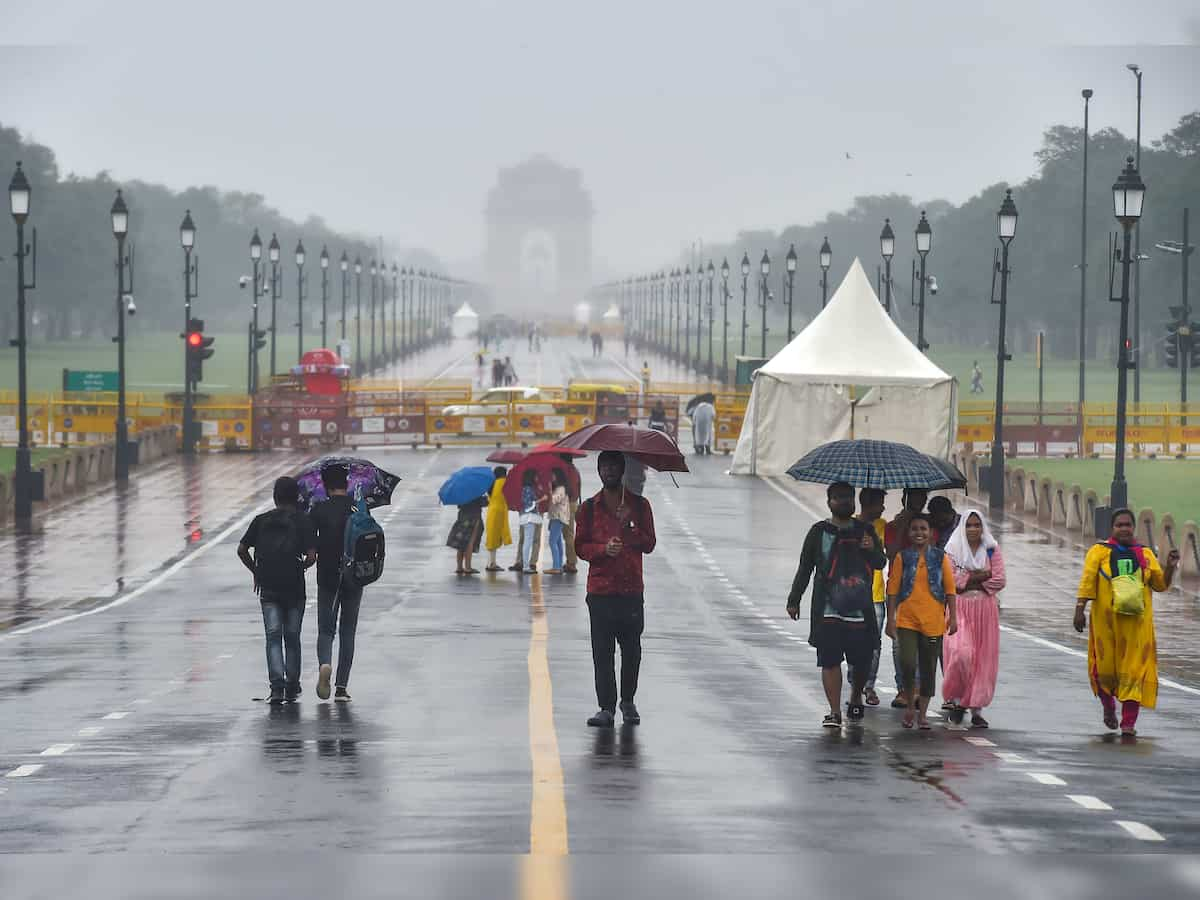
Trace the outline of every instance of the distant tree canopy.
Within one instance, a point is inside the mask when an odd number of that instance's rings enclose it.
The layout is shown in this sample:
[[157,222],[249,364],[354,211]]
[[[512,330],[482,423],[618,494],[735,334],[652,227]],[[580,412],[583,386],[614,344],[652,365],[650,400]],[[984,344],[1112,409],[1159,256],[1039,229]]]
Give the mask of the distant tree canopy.
[[[364,266],[363,297],[370,296],[366,268],[379,251],[372,239],[335,232],[316,216],[299,225],[283,216],[260,195],[205,186],[178,191],[138,181],[116,183],[106,171],[93,177],[61,176],[52,149],[24,140],[16,129],[0,126],[0,175],[6,180],[20,160],[33,189],[29,225],[38,228],[38,289],[28,294],[33,335],[36,340],[61,340],[115,333],[116,296],[115,245],[108,213],[119,186],[130,209],[130,241],[134,246],[135,292],[139,315],[128,323],[135,333],[183,328],[183,253],[179,241],[179,226],[188,208],[198,230],[195,251],[199,272],[199,294],[192,313],[203,320],[209,332],[245,329],[249,317],[251,291],[239,288],[239,277],[250,273],[249,242],[256,227],[264,244],[263,263],[269,273],[265,247],[276,233],[281,246],[280,273],[284,295],[277,323],[282,332],[296,321],[297,268],[293,257],[298,239],[306,249],[305,319],[318,315],[321,298],[320,252],[326,246],[332,259],[329,271],[330,320],[340,315],[341,283],[337,263],[344,251],[351,261],[361,256]],[[6,341],[15,331],[15,268],[10,250],[2,250],[0,262],[0,336]],[[398,264],[440,271],[440,262],[428,253],[411,250],[395,260]],[[0,248],[11,247],[16,235],[10,233]],[[351,269],[350,306],[356,301]]]
[[[937,277],[938,295],[927,295],[926,336],[930,342],[995,348],[997,324],[995,307],[989,305],[994,251],[998,248],[996,214],[1009,186],[1021,216],[1010,252],[1010,350],[1030,350],[1038,331],[1046,332],[1049,351],[1065,356],[1077,355],[1080,281],[1083,130],[1058,124],[1045,132],[1042,147],[1035,153],[1040,171],[1020,185],[993,184],[958,206],[939,199],[917,203],[907,195],[859,196],[848,210],[832,213],[813,225],[788,227],[779,232],[742,232],[731,242],[705,245],[705,266],[710,255],[718,270],[724,257],[731,265],[731,321],[738,322],[741,300],[740,259],[747,252],[753,264],[750,292],[751,348],[758,348],[755,286],[762,251],[768,250],[772,261],[770,327],[777,336],[786,329],[784,258],[793,243],[799,258],[794,287],[795,320],[803,325],[820,310],[818,251],[826,234],[834,254],[828,286],[831,296],[853,258],[858,256],[874,281],[881,263],[879,235],[886,217],[896,233],[896,254],[892,262],[893,301],[898,321],[908,334],[915,334],[916,310],[912,307],[911,266],[915,255],[914,231],[922,210],[926,210],[934,232],[926,270]],[[1156,251],[1155,242],[1180,239],[1183,208],[1192,209],[1191,242],[1200,245],[1200,111],[1183,116],[1176,128],[1142,151],[1141,175],[1148,186],[1141,229],[1141,280],[1144,358],[1153,362],[1155,346],[1166,336],[1167,307],[1181,302],[1181,257]],[[1116,304],[1109,303],[1110,236],[1120,228],[1113,218],[1111,188],[1135,142],[1115,129],[1103,129],[1089,136],[1087,303],[1089,355],[1115,355]],[[1193,309],[1200,309],[1200,264],[1192,261],[1189,288]],[[682,256],[677,265],[695,264]]]

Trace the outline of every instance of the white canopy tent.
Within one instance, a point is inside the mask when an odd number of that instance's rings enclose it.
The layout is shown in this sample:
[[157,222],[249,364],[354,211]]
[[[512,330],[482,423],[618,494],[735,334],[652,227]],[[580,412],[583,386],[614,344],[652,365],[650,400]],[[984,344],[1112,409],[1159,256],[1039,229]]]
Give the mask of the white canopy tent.
[[612,304],[604,314],[602,319],[606,321],[619,321],[621,318],[620,310],[616,304]]
[[479,316],[468,303],[464,303],[452,317],[451,330],[454,338],[467,338],[477,333],[478,329]]
[[944,459],[949,456],[956,434],[957,388],[955,380],[922,354],[886,314],[857,258],[825,309],[793,340],[757,371],[731,468],[733,474],[781,475],[812,448],[838,439],[869,438],[898,441]]

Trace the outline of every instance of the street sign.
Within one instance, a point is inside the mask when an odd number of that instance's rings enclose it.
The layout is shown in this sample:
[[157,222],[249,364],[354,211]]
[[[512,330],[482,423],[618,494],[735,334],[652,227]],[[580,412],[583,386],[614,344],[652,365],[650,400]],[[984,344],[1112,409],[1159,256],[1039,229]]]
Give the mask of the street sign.
[[92,371],[63,369],[63,391],[92,392],[116,392],[119,388],[117,371]]

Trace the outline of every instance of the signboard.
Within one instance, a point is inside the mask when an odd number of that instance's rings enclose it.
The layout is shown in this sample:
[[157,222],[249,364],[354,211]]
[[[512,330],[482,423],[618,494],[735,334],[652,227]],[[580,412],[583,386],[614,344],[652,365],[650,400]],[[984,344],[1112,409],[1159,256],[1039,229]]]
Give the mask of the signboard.
[[319,435],[322,431],[322,423],[320,419],[300,419],[298,422],[298,430],[300,435]]
[[119,390],[118,377],[118,371],[96,371],[63,369],[63,390],[69,392],[73,391],[82,392],[114,392]]
[[487,432],[487,427],[486,419],[482,417],[463,417],[462,432]]
[[385,429],[385,419],[381,416],[376,417],[366,417],[362,419],[362,431],[365,433],[382,433]]
[[545,432],[563,432],[566,428],[566,416],[548,415],[544,417],[544,428]]

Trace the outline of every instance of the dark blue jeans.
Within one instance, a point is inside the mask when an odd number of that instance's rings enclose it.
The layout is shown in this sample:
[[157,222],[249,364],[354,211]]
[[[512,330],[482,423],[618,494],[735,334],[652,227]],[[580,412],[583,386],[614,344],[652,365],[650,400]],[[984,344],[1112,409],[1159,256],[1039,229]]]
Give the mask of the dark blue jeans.
[[[363,589],[342,583],[339,589],[318,583],[318,630],[317,653],[319,665],[331,664],[333,640],[340,626],[340,636],[338,662],[334,683],[335,687],[347,687],[355,650],[355,637]],[[335,619],[335,599],[339,608]]]
[[301,629],[305,609],[303,594],[299,597],[263,592],[261,602],[266,642],[266,654],[269,680],[272,688],[298,688],[300,682],[301,660]]

